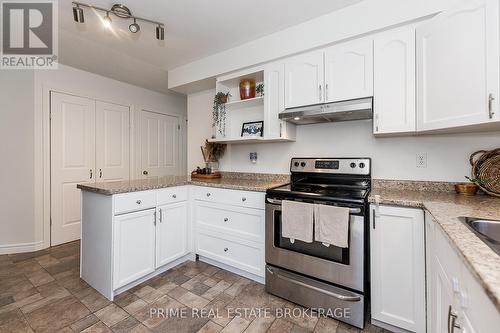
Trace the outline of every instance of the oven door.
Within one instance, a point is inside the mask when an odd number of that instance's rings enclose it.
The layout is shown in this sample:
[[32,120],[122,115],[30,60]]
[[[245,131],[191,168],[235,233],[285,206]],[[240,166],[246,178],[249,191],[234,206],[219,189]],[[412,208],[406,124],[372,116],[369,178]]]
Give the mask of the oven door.
[[288,239],[281,236],[281,201],[270,198],[266,198],[266,262],[271,265],[286,269],[318,279],[362,292],[364,291],[364,218],[361,207],[353,208],[349,223],[349,247],[345,249],[333,246],[327,247],[318,242],[307,243],[297,240],[292,244]]

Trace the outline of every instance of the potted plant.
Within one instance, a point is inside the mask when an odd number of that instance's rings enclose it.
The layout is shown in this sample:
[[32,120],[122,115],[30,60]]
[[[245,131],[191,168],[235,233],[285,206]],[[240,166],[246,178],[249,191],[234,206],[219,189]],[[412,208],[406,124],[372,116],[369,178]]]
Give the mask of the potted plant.
[[[228,98],[232,95],[228,92],[226,93],[222,92],[218,92],[214,97],[213,105],[212,120],[212,127],[216,129],[224,138],[225,134],[226,110],[225,104],[228,102]],[[215,132],[212,138],[215,138]]]
[[258,96],[264,96],[264,83],[259,83],[256,87],[256,93],[260,95]]
[[206,166],[206,172],[209,174],[215,173],[218,171],[219,161],[223,156],[226,150],[226,145],[218,143],[210,142],[207,139],[204,146],[200,147]]
[[472,196],[476,194],[479,189],[479,185],[480,185],[484,184],[482,180],[478,178],[473,178],[466,176],[464,177],[470,182],[466,183],[463,183],[455,184],[455,190],[457,194],[467,195],[468,196]]

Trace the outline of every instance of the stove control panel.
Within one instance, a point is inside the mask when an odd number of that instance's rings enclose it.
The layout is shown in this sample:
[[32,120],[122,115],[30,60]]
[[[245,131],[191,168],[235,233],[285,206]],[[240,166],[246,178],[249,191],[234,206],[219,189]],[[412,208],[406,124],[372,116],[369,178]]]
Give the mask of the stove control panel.
[[369,175],[371,170],[371,158],[292,158],[291,163],[291,172],[325,173],[340,174]]

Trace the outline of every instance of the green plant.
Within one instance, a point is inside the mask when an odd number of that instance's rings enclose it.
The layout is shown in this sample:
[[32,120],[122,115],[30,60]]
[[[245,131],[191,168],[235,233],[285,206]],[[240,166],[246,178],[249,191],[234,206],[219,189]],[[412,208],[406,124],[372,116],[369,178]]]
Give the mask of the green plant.
[[470,182],[476,185],[480,186],[484,185],[484,181],[482,179],[476,178],[472,178],[468,176],[465,176],[466,179]]
[[226,145],[224,144],[209,142],[206,139],[205,144],[205,145],[201,148],[203,156],[204,159],[206,163],[211,162],[218,162],[222,157],[224,154],[226,150]]
[[223,135],[225,134],[225,130],[226,112],[225,104],[227,103],[228,99],[231,95],[229,92],[225,93],[219,91],[214,97],[213,105],[212,118],[212,126],[217,128],[220,134]]
[[257,92],[260,96],[264,96],[264,83],[261,83],[256,86],[256,94]]

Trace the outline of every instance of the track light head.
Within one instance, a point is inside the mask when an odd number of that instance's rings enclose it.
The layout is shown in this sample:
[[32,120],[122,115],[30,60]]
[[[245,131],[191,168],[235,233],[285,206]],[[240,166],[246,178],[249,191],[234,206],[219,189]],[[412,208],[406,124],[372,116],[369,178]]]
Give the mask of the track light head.
[[109,12],[106,12],[106,15],[103,19],[103,24],[105,28],[110,29],[111,27],[112,20],[111,19],[109,15]]
[[163,41],[164,39],[164,27],[160,25],[159,24],[156,28],[156,39]]
[[84,16],[83,9],[78,6],[80,5],[77,5],[73,7],[73,17],[75,22],[80,23],[84,23]]
[[133,33],[136,33],[140,31],[140,26],[136,23],[136,19],[134,17],[134,21],[133,23],[129,25],[129,31]]

